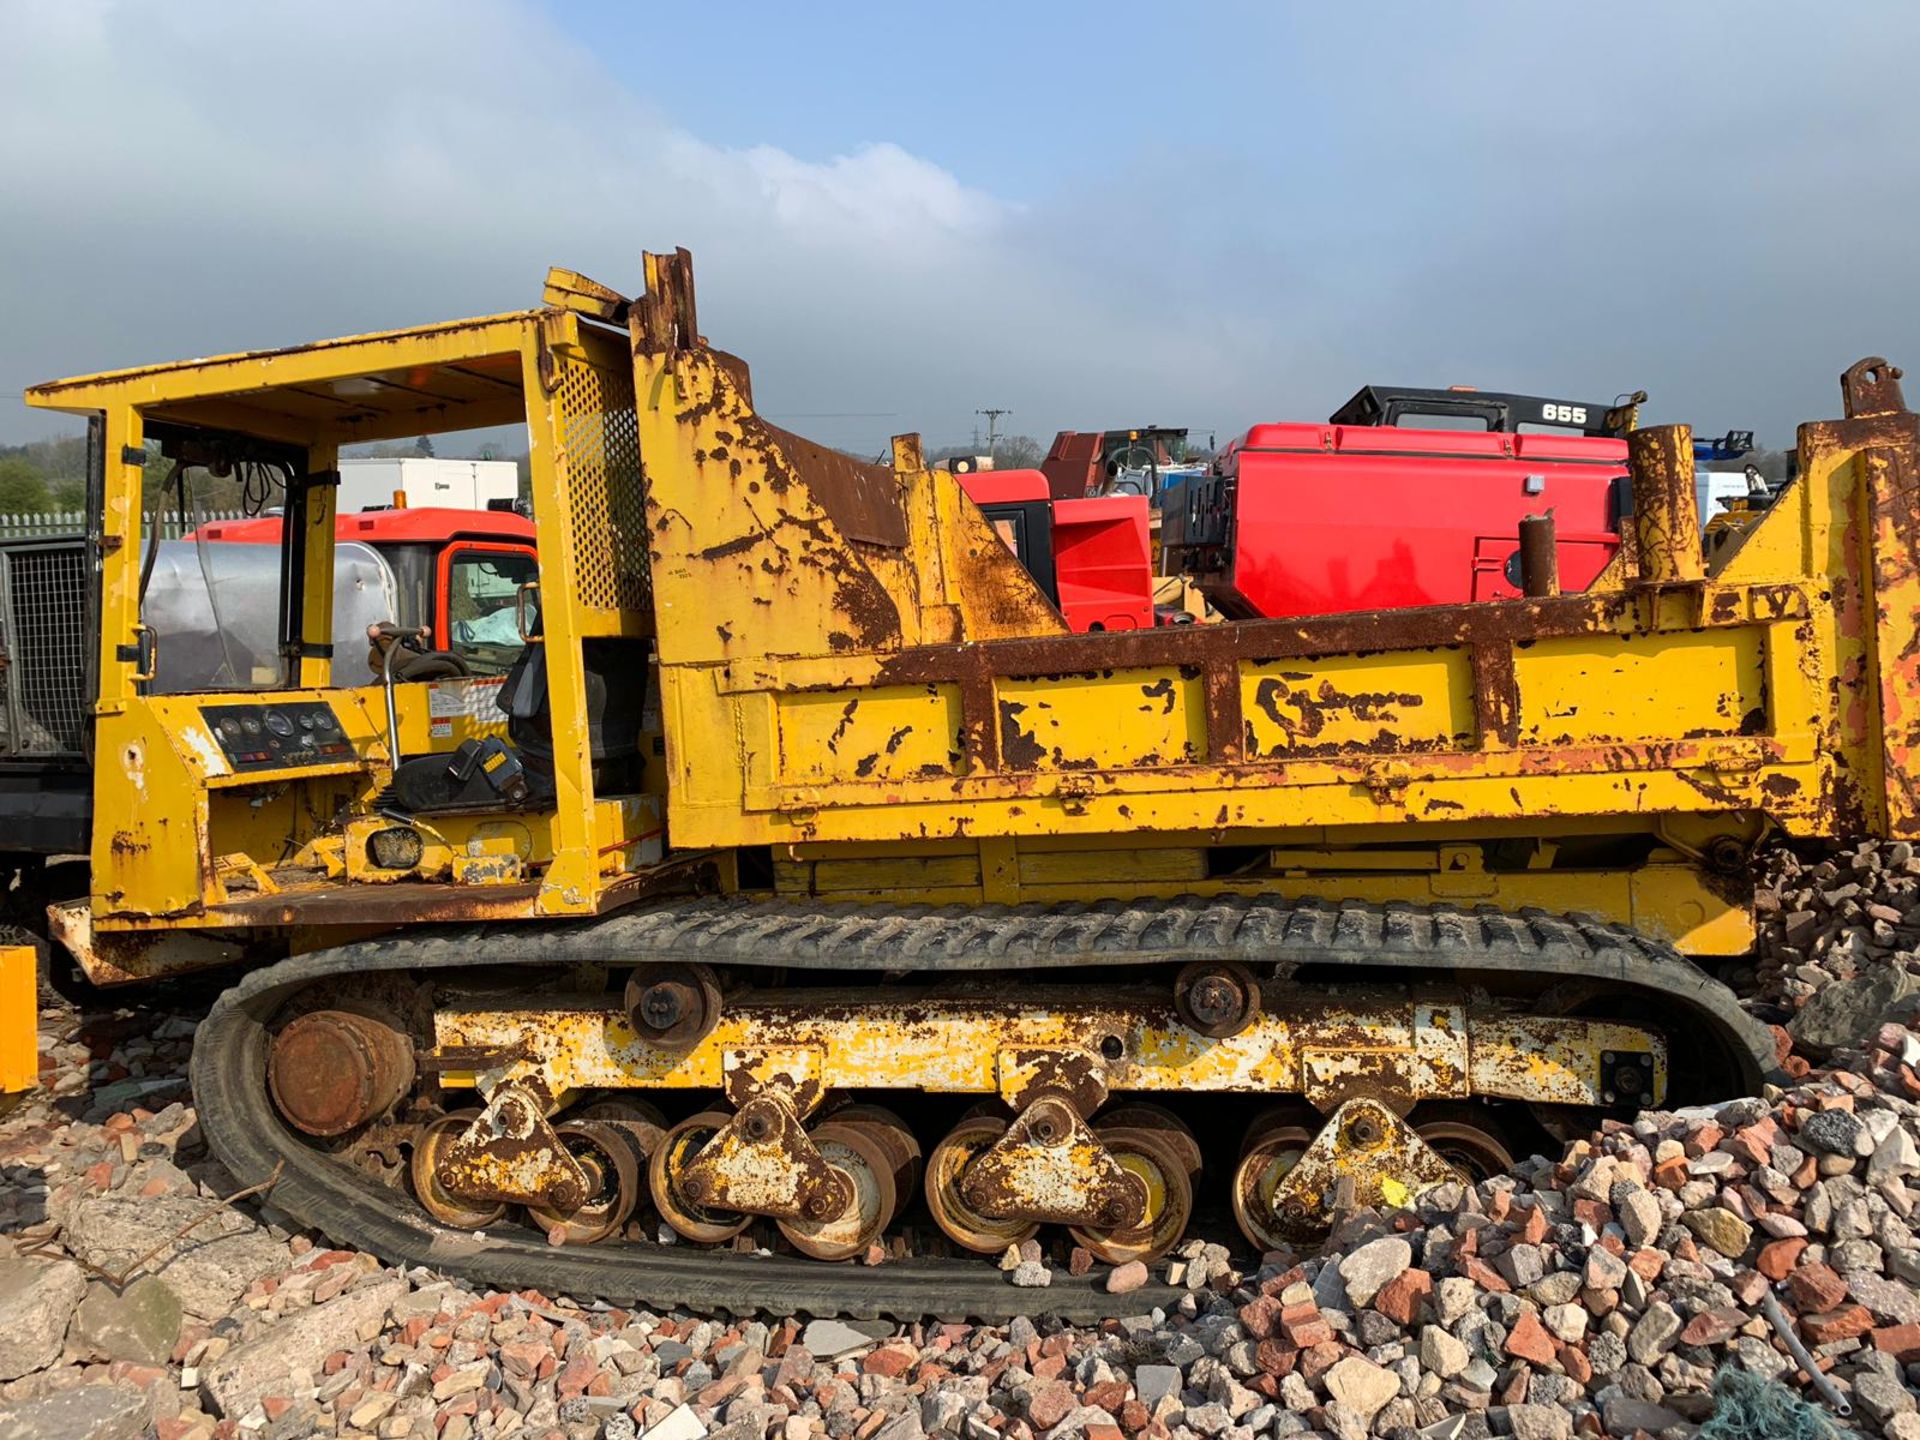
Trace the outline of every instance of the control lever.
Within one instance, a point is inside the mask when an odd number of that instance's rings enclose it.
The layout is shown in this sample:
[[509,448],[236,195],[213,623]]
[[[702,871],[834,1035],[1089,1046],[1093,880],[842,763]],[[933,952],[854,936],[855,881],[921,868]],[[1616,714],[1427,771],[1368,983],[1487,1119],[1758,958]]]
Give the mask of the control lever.
[[396,698],[392,669],[394,652],[404,645],[418,651],[431,633],[426,627],[407,628],[389,620],[370,624],[366,631],[369,642],[381,652],[381,678],[384,691],[390,766],[398,768],[401,756]]

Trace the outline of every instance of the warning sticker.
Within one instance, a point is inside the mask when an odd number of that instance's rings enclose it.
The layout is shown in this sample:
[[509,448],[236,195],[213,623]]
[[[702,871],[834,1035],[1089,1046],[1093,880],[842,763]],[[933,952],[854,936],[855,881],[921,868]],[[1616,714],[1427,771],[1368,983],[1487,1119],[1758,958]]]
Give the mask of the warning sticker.
[[[485,724],[501,724],[505,718],[496,703],[505,677],[489,677],[429,682],[429,717],[435,721],[463,717]],[[436,728],[431,732],[435,735],[446,733]]]

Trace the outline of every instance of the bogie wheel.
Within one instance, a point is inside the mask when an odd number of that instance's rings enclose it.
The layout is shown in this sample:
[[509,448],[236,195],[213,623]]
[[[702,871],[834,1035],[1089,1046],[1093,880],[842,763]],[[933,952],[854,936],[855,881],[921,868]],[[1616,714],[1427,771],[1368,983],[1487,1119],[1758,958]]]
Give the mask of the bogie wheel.
[[1198,1177],[1203,1167],[1203,1156],[1198,1141],[1185,1123],[1169,1109],[1151,1102],[1130,1100],[1110,1108],[1099,1117],[1099,1126],[1106,1127],[1149,1131],[1158,1135],[1179,1154],[1191,1177]]
[[448,1146],[463,1133],[481,1113],[476,1108],[441,1116],[423,1125],[415,1138],[410,1159],[410,1174],[415,1197],[432,1218],[441,1223],[458,1229],[477,1230],[497,1222],[505,1213],[504,1203],[488,1205],[454,1196],[441,1185],[436,1174],[438,1162]]
[[606,1098],[589,1103],[570,1113],[574,1119],[601,1122],[615,1127],[626,1135],[644,1165],[661,1142],[668,1128],[660,1111],[644,1099]]
[[694,1243],[717,1244],[731,1239],[746,1229],[752,1217],[743,1213],[702,1207],[684,1197],[678,1185],[685,1167],[731,1118],[724,1112],[708,1111],[692,1116],[670,1129],[649,1157],[648,1172],[649,1189],[656,1210],[675,1232]]
[[1306,1151],[1314,1137],[1314,1131],[1301,1122],[1301,1113],[1296,1107],[1284,1107],[1259,1118],[1249,1130],[1231,1185],[1231,1204],[1237,1224],[1250,1243],[1263,1252],[1281,1248],[1297,1237],[1281,1226],[1285,1218],[1274,1213],[1273,1200],[1278,1185]]
[[1470,1184],[1507,1173],[1514,1163],[1510,1147],[1498,1122],[1488,1112],[1473,1106],[1436,1105],[1421,1108],[1410,1117],[1414,1130]]
[[852,1200],[840,1216],[822,1221],[783,1219],[778,1222],[779,1230],[796,1249],[810,1258],[828,1261],[844,1260],[863,1254],[891,1220],[897,1204],[893,1156],[868,1127],[860,1123],[844,1124],[835,1119],[822,1123],[810,1135],[826,1162],[845,1177]]
[[936,1145],[926,1161],[925,1196],[930,1213],[943,1232],[958,1245],[981,1254],[996,1254],[1037,1234],[1038,1222],[1015,1219],[995,1219],[977,1213],[961,1195],[960,1182],[971,1160],[991,1147],[1008,1129],[1008,1120],[998,1116],[980,1115],[964,1119]]
[[558,1125],[555,1132],[587,1176],[587,1198],[580,1207],[569,1211],[546,1205],[527,1205],[527,1217],[556,1244],[593,1244],[617,1232],[634,1210],[640,1194],[640,1153],[630,1136],[611,1123],[582,1118]]
[[923,1157],[919,1141],[910,1128],[892,1111],[876,1104],[860,1103],[843,1107],[826,1117],[836,1124],[860,1127],[887,1152],[891,1165],[897,1197],[908,1197],[917,1192],[922,1175]]
[[1150,1262],[1167,1253],[1179,1241],[1191,1219],[1193,1199],[1191,1172],[1179,1143],[1162,1131],[1103,1125],[1095,1127],[1095,1133],[1123,1168],[1146,1192],[1144,1223],[1129,1229],[1098,1227],[1069,1227],[1073,1240],[1104,1262],[1117,1265],[1136,1260]]

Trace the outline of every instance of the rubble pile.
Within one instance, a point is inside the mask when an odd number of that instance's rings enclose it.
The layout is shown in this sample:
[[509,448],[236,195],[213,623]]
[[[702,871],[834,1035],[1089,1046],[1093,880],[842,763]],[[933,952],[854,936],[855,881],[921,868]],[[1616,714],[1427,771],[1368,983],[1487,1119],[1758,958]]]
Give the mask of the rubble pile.
[[1757,982],[1765,998],[1796,1009],[1833,981],[1877,980],[1889,1007],[1914,993],[1920,973],[1920,859],[1911,843],[1866,841],[1829,857],[1809,858],[1783,846],[1768,857],[1763,882],[1756,895],[1759,930]]

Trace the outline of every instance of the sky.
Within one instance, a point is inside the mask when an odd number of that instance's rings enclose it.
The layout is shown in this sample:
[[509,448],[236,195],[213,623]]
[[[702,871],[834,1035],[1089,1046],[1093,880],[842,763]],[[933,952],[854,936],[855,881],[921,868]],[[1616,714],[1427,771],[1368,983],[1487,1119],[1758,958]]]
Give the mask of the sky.
[[1773,3],[1202,4],[726,4],[659,9],[603,0],[328,0],[0,0],[0,443],[71,429],[22,407],[17,392],[44,378],[524,307],[556,263],[634,291],[643,248],[693,250],[704,330],[752,365],[756,403],[775,420],[834,445],[877,454],[896,431],[962,440],[982,407],[1009,407],[1011,433],[1170,423],[1224,439],[1256,421],[1321,418],[1364,383],[1466,384],[1601,401],[1645,387],[1650,417],[1787,444],[1797,421],[1838,414],[1838,372],[1868,353],[1920,363],[1920,274],[1911,257],[1920,198],[1920,109],[1909,98],[1920,7],[1898,0],[1818,7]]

